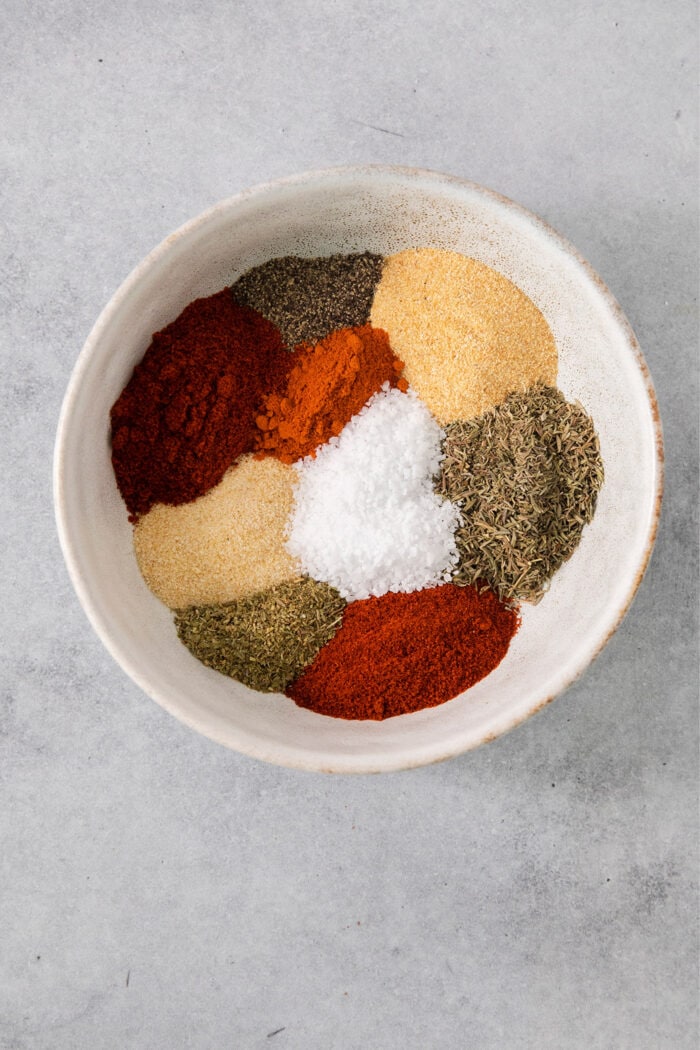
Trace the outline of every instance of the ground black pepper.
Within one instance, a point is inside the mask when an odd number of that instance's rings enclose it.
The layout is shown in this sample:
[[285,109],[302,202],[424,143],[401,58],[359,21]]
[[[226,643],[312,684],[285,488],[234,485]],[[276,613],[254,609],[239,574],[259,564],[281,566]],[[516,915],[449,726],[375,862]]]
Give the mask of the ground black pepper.
[[368,323],[375,290],[382,274],[383,256],[366,253],[309,258],[290,256],[274,258],[242,275],[231,288],[235,301],[257,311],[276,325],[289,348],[302,343],[314,344],[338,328],[355,327]]

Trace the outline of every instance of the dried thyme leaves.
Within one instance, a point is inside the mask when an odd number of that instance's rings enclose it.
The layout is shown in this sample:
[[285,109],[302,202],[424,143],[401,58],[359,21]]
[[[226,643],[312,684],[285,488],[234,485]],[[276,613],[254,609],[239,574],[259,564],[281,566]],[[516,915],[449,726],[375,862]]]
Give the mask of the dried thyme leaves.
[[288,347],[292,348],[300,343],[315,344],[337,329],[360,326],[368,323],[376,287],[382,274],[383,256],[366,253],[309,258],[290,256],[274,258],[244,273],[230,288],[235,302],[255,310],[276,325]]
[[192,606],[176,613],[175,624],[179,637],[196,658],[208,666],[260,692],[281,692],[311,663],[321,648],[333,637],[340,625],[346,602],[332,586],[308,578],[285,582],[240,600],[214,605]]
[[484,578],[504,600],[539,602],[553,574],[571,556],[579,542],[583,528],[591,521],[604,475],[598,440],[592,421],[579,404],[568,404],[558,388],[538,385],[523,393],[510,394],[500,405],[471,420],[453,422],[446,427],[443,462],[437,481],[437,491],[459,505],[463,520],[456,533],[459,560],[453,581],[466,586]]

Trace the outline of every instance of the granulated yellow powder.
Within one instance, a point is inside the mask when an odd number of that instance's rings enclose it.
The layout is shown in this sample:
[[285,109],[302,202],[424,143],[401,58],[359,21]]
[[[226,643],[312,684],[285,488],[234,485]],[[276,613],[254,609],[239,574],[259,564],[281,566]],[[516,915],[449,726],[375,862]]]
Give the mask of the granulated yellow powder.
[[192,605],[232,601],[299,576],[298,567],[284,546],[284,530],[293,505],[292,493],[295,476],[293,469],[273,458],[257,460],[247,455],[227,472],[221,482],[209,492],[195,501],[177,506],[157,504],[139,520],[134,530],[134,546],[139,567],[148,586],[169,608],[180,609]]
[[387,258],[371,309],[371,324],[388,332],[393,351],[405,364],[404,375],[441,425],[476,416],[502,402],[509,393],[526,389],[538,382],[555,386],[557,373],[557,350],[550,328],[536,305],[509,280],[486,265],[457,253],[435,249],[407,250]]

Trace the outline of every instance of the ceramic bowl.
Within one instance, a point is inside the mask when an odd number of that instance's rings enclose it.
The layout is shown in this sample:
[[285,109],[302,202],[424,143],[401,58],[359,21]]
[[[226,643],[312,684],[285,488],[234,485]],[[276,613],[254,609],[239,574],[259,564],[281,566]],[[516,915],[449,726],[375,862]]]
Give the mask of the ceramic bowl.
[[[463,180],[425,171],[382,167],[354,167],[308,173],[251,189],[217,205],[177,230],[143,260],[113,296],[91,331],[70,379],[59,423],[54,464],[55,507],[60,538],[73,585],[94,628],[119,665],[150,696],[181,721],[225,746],[273,763],[318,771],[367,772],[408,768],[448,758],[498,737],[544,706],[580,675],[608,640],[629,607],[649,559],[659,516],[662,482],[662,448],[659,418],[650,378],[631,327],[603,282],[568,243],[533,214],[492,192]],[[420,246],[452,249],[480,260],[504,274],[530,296],[547,318],[559,349],[559,386],[569,400],[579,400],[597,427],[606,476],[594,518],[573,557],[558,571],[543,602],[522,608],[522,626],[501,666],[472,689],[444,705],[377,723],[336,720],[304,710],[282,695],[261,696],[200,664],[177,639],[170,612],[149,592],[137,568],[126,510],[116,486],[110,460],[109,410],[156,331],[172,321],[192,299],[216,292],[254,265],[284,254],[320,255],[368,250],[384,254]]]

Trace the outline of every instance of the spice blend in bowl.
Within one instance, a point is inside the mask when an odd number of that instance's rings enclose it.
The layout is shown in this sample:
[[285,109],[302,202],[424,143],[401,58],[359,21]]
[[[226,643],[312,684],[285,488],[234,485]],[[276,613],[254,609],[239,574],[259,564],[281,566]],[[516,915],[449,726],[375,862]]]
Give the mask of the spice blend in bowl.
[[[555,386],[557,349],[547,322],[529,297],[487,265],[443,249],[419,249],[384,258],[375,254],[272,258],[211,297],[195,300],[152,342],[111,412],[114,474],[135,526],[135,549],[143,577],[153,592],[173,610],[179,636],[194,656],[210,667],[264,693],[280,690],[309,710],[339,718],[381,720],[447,702],[492,672],[505,656],[521,619],[515,602],[541,599],[556,570],[574,553],[585,525],[592,520],[604,472],[594,425],[581,406],[569,404]],[[318,339],[289,346],[290,335]]]
[[[59,529],[75,584],[94,625],[131,676],[178,717],[225,744],[260,757],[306,768],[358,771],[398,768],[443,758],[498,735],[541,706],[580,673],[620,620],[648,559],[658,514],[660,459],[653,396],[633,337],[611,296],[565,243],[530,215],[480,188],[441,176],[391,169],[350,169],[282,181],[218,206],[157,249],[117,294],[90,337],[66,399],[57,443],[56,498]],[[76,427],[108,439],[87,472],[78,469]]]

